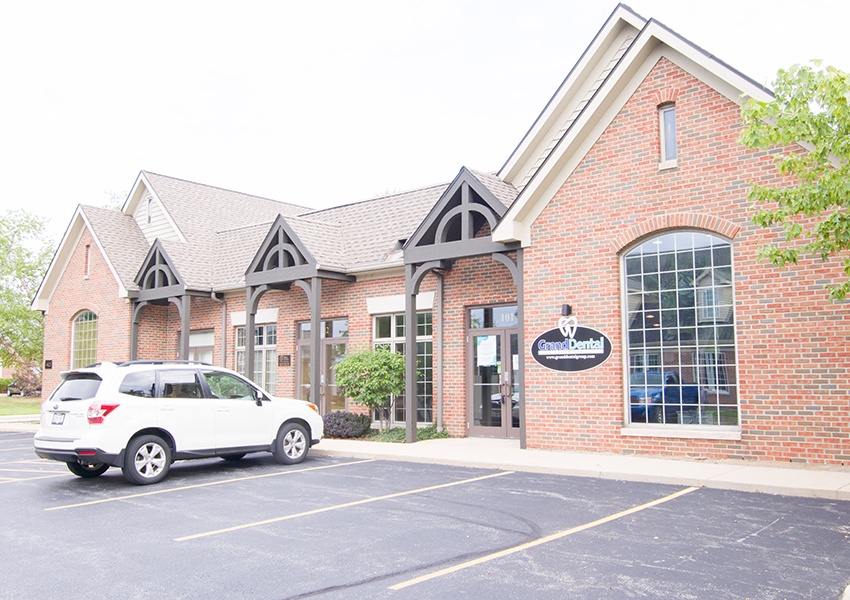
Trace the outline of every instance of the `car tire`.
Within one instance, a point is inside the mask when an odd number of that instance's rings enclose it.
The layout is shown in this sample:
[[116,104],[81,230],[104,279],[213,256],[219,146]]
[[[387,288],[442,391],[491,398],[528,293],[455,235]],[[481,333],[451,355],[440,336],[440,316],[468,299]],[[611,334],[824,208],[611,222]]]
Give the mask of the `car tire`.
[[157,483],[167,475],[171,464],[171,448],[162,438],[156,435],[144,435],[132,439],[126,449],[122,471],[125,478],[128,482],[139,485],[147,485]]
[[308,452],[310,444],[310,439],[305,428],[301,425],[297,423],[287,423],[280,430],[273,446],[273,453],[275,460],[282,464],[296,464],[302,462],[306,456]]
[[241,460],[247,453],[233,453],[229,454],[221,455],[221,458],[227,461],[231,462],[235,462]]
[[68,468],[73,474],[83,478],[93,478],[98,477],[104,473],[109,469],[110,465],[102,463],[90,464],[84,464],[76,462],[67,462],[66,464]]

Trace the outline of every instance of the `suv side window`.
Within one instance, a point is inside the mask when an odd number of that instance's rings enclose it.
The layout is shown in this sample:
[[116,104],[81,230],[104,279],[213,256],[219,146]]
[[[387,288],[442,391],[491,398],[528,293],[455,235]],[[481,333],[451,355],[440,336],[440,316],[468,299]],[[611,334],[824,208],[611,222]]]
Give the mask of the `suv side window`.
[[241,399],[256,400],[254,388],[245,381],[230,374],[226,373],[211,371],[203,371],[203,375],[214,397],[224,399]]
[[195,370],[161,370],[159,373],[159,397],[168,398],[203,398],[202,390]]
[[119,393],[129,394],[134,396],[150,398],[154,396],[155,382],[155,371],[138,371],[140,372],[130,373],[125,376],[119,388]]

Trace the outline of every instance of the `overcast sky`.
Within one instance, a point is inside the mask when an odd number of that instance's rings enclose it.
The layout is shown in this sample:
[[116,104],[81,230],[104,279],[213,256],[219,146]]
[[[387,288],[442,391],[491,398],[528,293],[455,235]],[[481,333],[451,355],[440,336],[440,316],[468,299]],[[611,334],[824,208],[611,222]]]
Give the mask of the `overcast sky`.
[[[101,206],[126,197],[140,169],[317,208],[331,206],[452,180],[461,166],[493,171],[499,169],[617,4],[609,0],[426,1],[378,0],[314,1],[54,1],[4,1],[0,29],[3,91],[0,98],[0,214],[19,207],[50,218],[49,232],[58,240],[79,203]],[[760,83],[770,85],[778,69],[817,58],[850,71],[850,3],[845,0],[714,0],[708,3],[679,0],[634,0],[625,3],[643,17],[656,19]]]

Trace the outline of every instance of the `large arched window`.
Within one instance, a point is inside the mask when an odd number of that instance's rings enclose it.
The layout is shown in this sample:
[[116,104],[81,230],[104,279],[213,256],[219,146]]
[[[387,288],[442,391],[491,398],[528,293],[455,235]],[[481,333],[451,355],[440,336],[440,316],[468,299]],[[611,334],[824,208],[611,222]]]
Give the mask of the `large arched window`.
[[721,238],[701,232],[681,231],[651,238],[628,252],[624,257],[628,367],[629,373],[628,414],[631,423],[649,423],[730,426],[739,425],[736,367],[733,278],[730,243]]
[[72,336],[72,345],[71,368],[74,369],[80,368],[97,362],[97,328],[98,322],[97,315],[90,311],[86,311],[79,314],[73,321]]

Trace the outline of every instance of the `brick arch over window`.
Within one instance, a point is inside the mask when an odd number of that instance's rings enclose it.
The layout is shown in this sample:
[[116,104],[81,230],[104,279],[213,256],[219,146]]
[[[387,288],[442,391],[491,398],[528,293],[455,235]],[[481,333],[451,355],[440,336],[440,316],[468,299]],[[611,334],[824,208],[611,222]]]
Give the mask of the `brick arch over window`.
[[647,235],[660,233],[665,230],[694,228],[709,231],[725,237],[730,240],[734,239],[741,227],[728,220],[716,216],[697,213],[674,213],[651,218],[640,222],[630,227],[612,240],[611,244],[615,252],[620,252],[639,239]]

